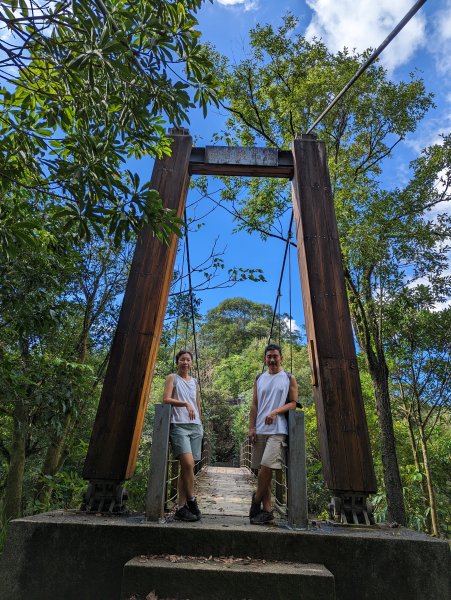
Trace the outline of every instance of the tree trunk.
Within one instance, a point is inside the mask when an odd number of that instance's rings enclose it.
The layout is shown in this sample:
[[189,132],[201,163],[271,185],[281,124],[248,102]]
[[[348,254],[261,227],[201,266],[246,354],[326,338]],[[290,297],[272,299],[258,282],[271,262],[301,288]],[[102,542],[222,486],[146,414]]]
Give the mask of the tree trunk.
[[[404,407],[405,417],[408,427],[409,439],[416,470],[419,474],[422,470],[418,454],[418,447],[415,439],[414,426],[414,421],[407,401],[404,392],[403,384],[400,381],[399,386],[401,399]],[[425,511],[428,506],[427,497],[428,499],[428,492],[427,485],[423,477],[419,483],[422,491],[422,501]],[[431,532],[431,521],[430,516],[427,519],[428,523],[426,531]]]
[[[415,441],[415,437],[413,429],[413,425],[411,416],[406,416],[406,420],[408,425],[409,439],[416,470],[420,474],[422,470],[421,465],[418,457],[417,446]],[[425,510],[428,506],[427,497],[428,499],[428,491],[427,484],[423,478],[419,481],[422,492],[422,500]],[[429,515],[428,519],[428,531],[431,531],[432,525],[431,520]]]
[[[55,433],[51,434],[49,443],[41,472],[42,477],[35,487],[35,499],[39,501],[44,506],[48,504],[50,497],[50,487],[46,481],[44,476],[49,476],[53,477],[60,469],[63,463],[63,458],[67,442],[68,434],[74,421],[74,417],[70,412],[65,418],[61,434]],[[89,328],[87,325],[91,313],[85,313],[83,329],[77,344],[77,360],[81,365],[85,362],[88,344]],[[91,310],[92,304],[89,305]]]
[[[60,469],[63,463],[63,457],[66,446],[67,434],[72,423],[73,419],[71,414],[67,414],[65,419],[62,433],[59,435],[53,435],[49,444],[42,469],[42,476],[54,476]],[[35,491],[35,497],[39,502],[40,504],[45,506],[48,504],[50,497],[50,487],[44,477],[38,482]]]
[[402,525],[406,525],[406,519],[405,508],[396,450],[396,446],[388,387],[388,370],[385,364],[381,365],[379,364],[375,367],[370,364],[370,373],[375,387],[376,405],[381,433],[381,449],[384,481],[387,500],[387,520],[391,522],[396,522]]
[[362,291],[355,285],[348,267],[344,266],[344,273],[349,295],[351,317],[358,342],[363,352],[375,390],[376,406],[380,431],[380,438],[384,481],[387,504],[387,520],[396,522],[402,525],[406,525],[406,518],[402,486],[397,457],[388,383],[389,373],[384,353],[382,339],[381,319],[380,314],[376,312],[371,292],[371,270],[367,272],[363,278]]
[[439,522],[438,517],[434,490],[433,486],[431,470],[430,469],[427,445],[423,429],[420,426],[420,443],[422,451],[423,459],[428,490],[432,531],[433,535],[438,537],[440,534]]
[[6,483],[4,497],[4,512],[7,520],[16,518],[22,516],[22,496],[26,454],[27,418],[24,400],[18,399],[13,414],[13,428],[12,441],[10,451],[11,458]]

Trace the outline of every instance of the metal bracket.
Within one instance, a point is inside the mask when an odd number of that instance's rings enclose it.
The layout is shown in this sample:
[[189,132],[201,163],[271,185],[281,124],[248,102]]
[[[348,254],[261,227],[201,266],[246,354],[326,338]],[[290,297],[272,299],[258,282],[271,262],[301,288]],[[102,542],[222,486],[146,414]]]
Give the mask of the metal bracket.
[[371,502],[370,502],[365,494],[349,492],[351,493],[340,493],[332,498],[329,507],[329,511],[331,520],[344,525],[364,525],[369,526],[375,524]]
[[128,498],[128,494],[121,482],[100,480],[99,482],[94,480],[89,483],[87,490],[83,495],[83,501],[80,510],[88,512],[96,512],[113,513],[117,514],[126,512],[126,502]]

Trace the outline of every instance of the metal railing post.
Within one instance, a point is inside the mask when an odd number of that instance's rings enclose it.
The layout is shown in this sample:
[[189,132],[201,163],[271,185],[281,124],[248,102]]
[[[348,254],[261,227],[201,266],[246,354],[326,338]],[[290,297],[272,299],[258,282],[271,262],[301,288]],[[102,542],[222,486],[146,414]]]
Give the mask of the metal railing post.
[[169,430],[170,426],[171,406],[168,404],[159,404],[155,406],[155,415],[152,444],[150,469],[146,500],[146,520],[151,521],[157,521],[164,516],[164,505],[166,494],[166,487],[168,464]]
[[288,520],[289,526],[295,529],[300,528],[307,528],[308,522],[307,487],[306,464],[304,411],[293,410],[289,412],[289,439],[288,462],[288,496],[287,500]]

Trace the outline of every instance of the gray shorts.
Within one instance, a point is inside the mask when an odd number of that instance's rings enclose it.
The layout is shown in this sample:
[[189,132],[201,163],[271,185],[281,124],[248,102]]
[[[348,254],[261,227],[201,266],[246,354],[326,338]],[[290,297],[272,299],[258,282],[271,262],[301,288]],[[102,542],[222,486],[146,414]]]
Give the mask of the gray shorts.
[[200,460],[202,448],[203,428],[201,424],[193,423],[180,423],[182,424],[171,423],[170,428],[170,441],[174,458],[178,458],[182,454],[191,453],[195,461]]
[[252,454],[251,467],[254,469],[258,469],[262,465],[274,469],[281,469],[285,463],[285,454],[287,446],[286,440],[287,436],[283,434],[273,434],[271,435],[257,434],[255,442],[252,447]]

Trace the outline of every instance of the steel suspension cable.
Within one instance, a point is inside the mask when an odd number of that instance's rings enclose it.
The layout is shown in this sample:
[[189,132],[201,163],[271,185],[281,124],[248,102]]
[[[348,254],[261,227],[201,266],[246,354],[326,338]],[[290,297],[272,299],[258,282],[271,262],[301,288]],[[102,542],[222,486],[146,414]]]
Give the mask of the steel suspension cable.
[[191,268],[189,248],[188,231],[188,224],[186,212],[186,208],[184,212],[185,230],[185,236],[186,250],[187,264],[189,287],[189,291],[190,303],[192,322],[193,334],[193,338],[195,357],[196,369],[198,380],[199,390],[202,409],[204,405],[203,400],[202,389],[201,385],[200,376],[198,356],[197,343],[195,324],[195,316],[192,286]]
[[280,301],[282,283],[287,256],[291,238],[291,232],[293,224],[294,217],[294,213],[292,211],[290,221],[288,232],[282,264],[277,293],[276,301],[274,307],[269,337],[268,338],[268,345],[270,342],[272,337],[275,320],[276,315],[277,311],[277,307]]
[[[178,330],[180,313],[180,309],[177,310],[177,315],[175,331],[174,347],[173,354],[173,367],[175,367],[175,362],[176,350]],[[179,293],[180,295],[182,291],[183,275],[185,259],[185,251],[186,247],[184,242],[183,246],[182,265],[182,266],[180,274],[180,284]]]
[[[290,372],[293,373],[293,350],[292,327],[292,280],[291,257],[291,245],[288,251],[288,259],[289,281],[289,325],[290,347]],[[289,237],[291,237],[291,228],[289,232]]]
[[311,133],[321,121],[355,82],[368,68],[376,59],[388,45],[404,27],[425,3],[428,0],[418,0],[398,24],[387,37],[360,68],[328,106],[307,131],[307,134]]

